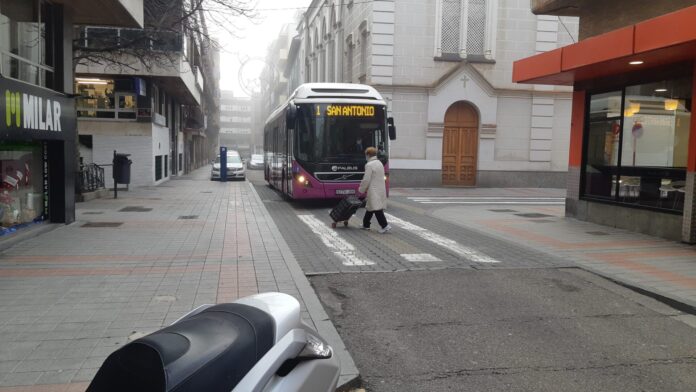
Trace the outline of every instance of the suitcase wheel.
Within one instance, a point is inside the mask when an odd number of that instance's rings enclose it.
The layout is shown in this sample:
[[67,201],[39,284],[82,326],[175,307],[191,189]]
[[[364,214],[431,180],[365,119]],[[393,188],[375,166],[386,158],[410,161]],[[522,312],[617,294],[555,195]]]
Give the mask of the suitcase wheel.
[[332,222],[331,225],[331,227],[335,229],[337,227],[337,223],[336,222]]
[[344,221],[343,223],[344,227],[347,227],[349,223],[348,221]]

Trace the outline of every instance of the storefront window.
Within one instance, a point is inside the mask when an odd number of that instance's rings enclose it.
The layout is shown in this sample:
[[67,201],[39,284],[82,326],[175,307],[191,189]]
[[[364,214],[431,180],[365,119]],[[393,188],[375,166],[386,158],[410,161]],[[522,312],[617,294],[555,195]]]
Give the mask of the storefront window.
[[586,154],[585,177],[585,193],[596,197],[611,198],[615,196],[615,184],[617,183],[619,146],[622,97],[621,90],[592,96],[590,104],[588,139]]
[[678,211],[683,211],[686,166],[691,118],[691,78],[680,78],[665,81],[629,86],[621,91],[591,95],[584,172],[584,195],[588,197],[609,199],[621,203]]
[[97,78],[86,78],[76,77],[76,91],[80,96],[77,101],[78,117],[86,117],[110,119],[136,119],[136,98],[134,93],[126,92],[114,92],[114,80],[104,80]]
[[51,5],[44,0],[24,1],[0,1],[0,72],[4,76],[46,87],[53,87],[54,46],[54,27],[52,19]]
[[2,176],[2,183],[0,189],[0,235],[6,234],[17,227],[30,223],[41,221],[45,219],[44,212],[43,163],[42,145],[38,143],[0,142],[0,172]]

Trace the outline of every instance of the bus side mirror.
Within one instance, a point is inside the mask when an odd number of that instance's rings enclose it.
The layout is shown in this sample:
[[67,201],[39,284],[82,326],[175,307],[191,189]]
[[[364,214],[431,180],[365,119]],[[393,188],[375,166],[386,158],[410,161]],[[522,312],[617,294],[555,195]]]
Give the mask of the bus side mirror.
[[292,129],[294,128],[294,125],[297,114],[297,106],[292,102],[290,102],[286,110],[286,127]]
[[393,117],[389,117],[387,120],[389,136],[390,141],[391,140],[395,140],[396,138],[396,130]]

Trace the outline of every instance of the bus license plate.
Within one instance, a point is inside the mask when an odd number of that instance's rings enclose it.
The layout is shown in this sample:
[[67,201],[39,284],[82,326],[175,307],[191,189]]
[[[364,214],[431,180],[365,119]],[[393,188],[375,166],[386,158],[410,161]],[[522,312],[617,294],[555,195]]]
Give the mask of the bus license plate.
[[353,189],[339,189],[341,190],[336,190],[336,194],[339,195],[351,195],[355,194],[355,190]]

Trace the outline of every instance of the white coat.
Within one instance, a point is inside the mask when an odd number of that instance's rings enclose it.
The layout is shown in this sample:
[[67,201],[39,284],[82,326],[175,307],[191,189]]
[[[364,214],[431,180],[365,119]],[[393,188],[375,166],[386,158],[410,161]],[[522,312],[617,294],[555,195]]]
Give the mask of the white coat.
[[365,173],[359,187],[359,192],[363,193],[367,192],[366,203],[366,209],[369,211],[376,211],[386,209],[387,205],[387,201],[386,186],[384,166],[376,157],[371,157],[365,165]]

